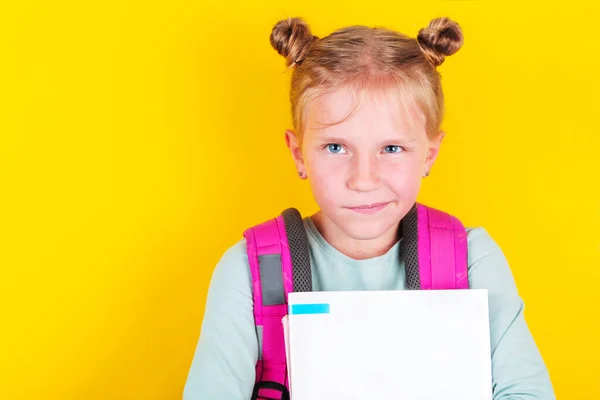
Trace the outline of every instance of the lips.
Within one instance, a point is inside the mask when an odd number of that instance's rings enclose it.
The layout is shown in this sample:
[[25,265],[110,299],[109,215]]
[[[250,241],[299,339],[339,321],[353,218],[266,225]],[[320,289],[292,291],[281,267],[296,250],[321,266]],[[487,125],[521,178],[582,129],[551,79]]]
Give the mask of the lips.
[[345,207],[352,211],[360,213],[366,213],[366,214],[379,212],[380,211],[386,207],[390,202],[380,202],[378,203],[368,204],[351,207]]

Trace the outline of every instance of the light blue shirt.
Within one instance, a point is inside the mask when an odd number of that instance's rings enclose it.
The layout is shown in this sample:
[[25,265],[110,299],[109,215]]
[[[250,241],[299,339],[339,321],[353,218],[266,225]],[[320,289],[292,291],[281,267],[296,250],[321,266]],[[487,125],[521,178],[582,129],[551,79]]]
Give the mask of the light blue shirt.
[[[208,293],[205,312],[199,340],[183,393],[184,400],[250,400],[255,380],[255,366],[260,349],[254,322],[251,277],[243,239],[226,251],[214,270]],[[518,293],[509,265],[500,248],[483,228],[468,229],[468,269],[471,288],[488,289],[492,358],[493,400],[554,400],[555,396],[548,372],[524,318],[524,304]],[[309,242],[314,291],[356,290],[405,290],[405,270],[399,255],[399,242],[385,254],[371,259],[355,260],[338,251],[324,239],[309,218],[304,219]]]

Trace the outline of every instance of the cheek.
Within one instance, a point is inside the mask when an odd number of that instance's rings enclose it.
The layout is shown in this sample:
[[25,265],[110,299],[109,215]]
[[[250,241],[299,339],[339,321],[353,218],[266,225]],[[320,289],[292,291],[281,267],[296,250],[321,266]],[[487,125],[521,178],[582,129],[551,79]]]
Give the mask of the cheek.
[[340,158],[325,153],[325,151],[320,149],[311,149],[305,156],[306,167],[310,177],[316,180],[324,180],[331,179],[331,177],[338,169],[343,163]]
[[412,197],[419,191],[421,183],[421,177],[422,173],[420,164],[417,158],[403,160],[403,162],[395,163],[386,165],[382,174],[383,178],[386,183],[386,186],[398,195],[402,197]]
[[313,193],[316,199],[322,202],[332,202],[340,199],[340,193],[344,192],[346,179],[345,176],[345,165],[343,160],[325,156],[313,156],[306,159],[307,163],[306,165],[310,183]]

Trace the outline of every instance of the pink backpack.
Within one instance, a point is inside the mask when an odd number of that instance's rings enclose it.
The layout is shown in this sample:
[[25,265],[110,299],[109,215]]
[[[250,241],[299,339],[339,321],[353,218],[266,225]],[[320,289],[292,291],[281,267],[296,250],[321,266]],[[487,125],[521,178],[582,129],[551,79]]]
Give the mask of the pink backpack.
[[[256,367],[256,381],[251,400],[289,400],[289,395],[282,319],[287,313],[287,295],[291,292],[312,291],[312,283],[309,247],[302,217],[297,210],[291,208],[286,210],[278,217],[248,229],[243,233],[247,243],[247,252],[253,285],[254,315],[258,336],[262,349]],[[406,267],[406,288],[413,290],[468,289],[467,256],[467,235],[464,227],[458,219],[443,212],[417,203],[403,219],[400,225],[401,236],[400,253]]]

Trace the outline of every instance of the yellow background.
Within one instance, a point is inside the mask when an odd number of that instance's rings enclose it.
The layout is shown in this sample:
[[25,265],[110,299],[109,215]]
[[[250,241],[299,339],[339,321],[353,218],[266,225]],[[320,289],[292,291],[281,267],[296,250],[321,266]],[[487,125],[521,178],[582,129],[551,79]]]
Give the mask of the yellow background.
[[179,399],[198,336],[210,273],[224,250],[241,238],[242,230],[293,205],[307,214],[316,209],[306,184],[297,179],[282,136],[290,122],[284,61],[269,46],[270,27],[281,17],[304,16],[319,36],[348,24],[385,25],[413,35],[433,17],[446,14],[463,25],[465,46],[441,67],[447,100],[446,139],[442,154],[419,200],[458,215],[468,226],[484,225],[506,252],[526,304],[528,321],[550,370],[559,399],[600,399],[599,337],[600,229],[599,137],[597,119],[600,102],[598,2],[496,1],[378,1],[226,2],[173,0],[153,1],[4,1],[0,11],[0,182],[1,186],[0,291],[0,399]]

